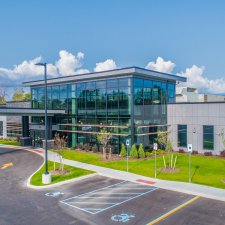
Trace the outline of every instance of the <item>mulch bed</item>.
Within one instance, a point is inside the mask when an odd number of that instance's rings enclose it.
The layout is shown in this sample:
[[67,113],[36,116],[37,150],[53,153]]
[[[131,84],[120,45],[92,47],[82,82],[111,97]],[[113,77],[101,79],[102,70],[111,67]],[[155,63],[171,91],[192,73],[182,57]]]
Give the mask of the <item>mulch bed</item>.
[[64,170],[66,169],[62,170],[64,171],[58,169],[54,170],[53,170],[49,172],[53,175],[63,175],[68,174],[71,172],[68,170]]
[[164,173],[175,173],[180,172],[180,169],[178,168],[173,168],[175,169],[171,168],[160,168],[160,171]]

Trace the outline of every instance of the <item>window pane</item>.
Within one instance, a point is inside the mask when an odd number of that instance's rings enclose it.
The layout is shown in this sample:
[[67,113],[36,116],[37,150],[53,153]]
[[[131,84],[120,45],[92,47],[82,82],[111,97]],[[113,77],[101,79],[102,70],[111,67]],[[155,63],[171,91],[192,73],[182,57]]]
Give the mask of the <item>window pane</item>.
[[187,125],[178,125],[178,147],[187,147]]
[[67,85],[61,85],[60,88],[60,99],[68,98],[67,97]]
[[203,126],[203,147],[204,149],[213,150],[214,148],[214,127],[212,126]]
[[59,99],[59,86],[53,86],[52,89],[52,99]]
[[118,80],[117,79],[115,80],[107,80],[107,88],[118,88]]
[[119,83],[119,87],[126,87],[130,86],[131,80],[130,78],[125,78],[121,79],[118,79]]
[[96,84],[96,89],[100,89],[98,88],[102,89],[100,88],[106,88],[106,81],[97,81]]

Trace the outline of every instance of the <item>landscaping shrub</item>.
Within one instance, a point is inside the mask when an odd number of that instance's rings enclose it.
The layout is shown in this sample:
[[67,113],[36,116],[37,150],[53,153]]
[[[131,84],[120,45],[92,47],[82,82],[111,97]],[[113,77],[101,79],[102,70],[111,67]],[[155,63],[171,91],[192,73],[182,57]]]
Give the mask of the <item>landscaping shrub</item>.
[[212,152],[204,152],[204,156],[212,156]]
[[183,149],[179,149],[179,153],[185,153],[185,150]]
[[225,150],[224,150],[220,152],[220,156],[223,157],[225,157]]
[[194,150],[192,151],[192,155],[197,155],[198,153],[198,151]]
[[133,144],[130,152],[130,156],[133,158],[138,158],[138,152],[135,144]]
[[78,149],[82,150],[83,149],[83,145],[79,144],[77,146]]
[[151,153],[149,152],[145,152],[146,157],[150,157],[151,155]]
[[138,154],[139,158],[145,158],[145,153],[143,147],[143,146],[141,143],[138,150]]
[[122,144],[121,147],[120,156],[122,157],[126,157],[127,154],[126,149],[124,144]]
[[[156,149],[156,154],[164,154],[164,150],[160,149],[158,149],[157,151]],[[154,152],[154,151],[153,150],[153,152]]]

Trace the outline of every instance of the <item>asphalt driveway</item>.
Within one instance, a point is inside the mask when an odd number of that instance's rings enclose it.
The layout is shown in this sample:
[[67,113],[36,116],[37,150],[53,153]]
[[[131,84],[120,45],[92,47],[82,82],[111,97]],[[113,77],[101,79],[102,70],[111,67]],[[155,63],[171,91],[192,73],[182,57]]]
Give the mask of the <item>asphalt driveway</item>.
[[112,179],[97,175],[93,177],[58,187],[41,190],[33,190],[26,187],[25,182],[32,172],[34,171],[42,164],[43,160],[40,156],[28,151],[0,148],[0,166],[5,164],[14,165],[0,170],[0,225],[38,225],[42,224],[51,225],[73,224],[86,225],[137,224],[137,225],[154,224],[178,224],[176,225],[193,224],[198,225],[203,224],[224,225],[225,217],[225,202],[222,202],[171,191],[160,189],[147,185]]

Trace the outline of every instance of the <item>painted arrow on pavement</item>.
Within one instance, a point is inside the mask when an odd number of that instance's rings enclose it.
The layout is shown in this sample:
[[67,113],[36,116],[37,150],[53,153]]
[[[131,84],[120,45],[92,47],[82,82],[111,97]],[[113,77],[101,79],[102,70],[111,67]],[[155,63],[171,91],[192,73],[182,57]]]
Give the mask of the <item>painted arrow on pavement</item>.
[[10,163],[3,164],[1,168],[0,169],[5,169],[14,165],[13,164],[12,162],[8,162]]

